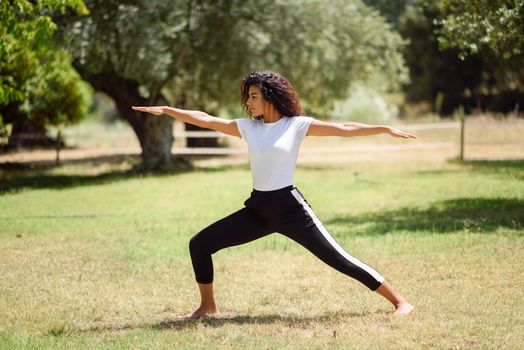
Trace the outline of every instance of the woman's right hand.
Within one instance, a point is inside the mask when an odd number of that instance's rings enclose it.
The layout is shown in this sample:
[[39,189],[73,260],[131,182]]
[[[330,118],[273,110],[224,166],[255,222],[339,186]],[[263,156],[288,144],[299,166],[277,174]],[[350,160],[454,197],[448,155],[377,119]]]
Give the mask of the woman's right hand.
[[160,106],[132,106],[132,109],[135,110],[152,114],[157,115],[162,115],[164,112],[164,107]]

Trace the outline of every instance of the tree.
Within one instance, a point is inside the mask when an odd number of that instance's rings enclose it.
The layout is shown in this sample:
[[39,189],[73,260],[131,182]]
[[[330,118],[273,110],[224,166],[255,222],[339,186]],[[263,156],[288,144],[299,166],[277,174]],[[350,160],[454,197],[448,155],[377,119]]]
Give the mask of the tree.
[[333,101],[346,95],[351,82],[379,80],[384,89],[397,87],[407,76],[400,50],[402,41],[376,12],[365,6],[359,1],[331,1],[328,6],[322,2],[310,0],[275,1],[267,0],[242,1],[238,0],[182,0],[169,2],[157,0],[136,0],[125,2],[102,0],[87,0],[90,16],[79,17],[72,24],[68,18],[57,19],[68,25],[63,34],[75,59],[75,66],[82,76],[98,90],[103,91],[114,99],[120,115],[130,123],[140,142],[145,166],[155,168],[170,163],[172,138],[170,118],[151,118],[130,109],[132,105],[175,103],[184,97],[190,107],[212,110],[238,102],[238,79],[252,69],[271,69],[286,75],[300,92],[308,110],[326,111]]
[[[54,1],[39,1],[35,3],[23,0],[1,1],[0,6],[0,130],[7,123],[13,124],[13,134],[29,129],[33,131],[43,133],[47,125],[67,124],[77,121],[85,114],[91,99],[90,88],[81,79],[72,67],[69,55],[52,41],[53,34],[57,28],[50,15],[54,13],[79,12],[87,13],[82,1],[78,0]],[[13,143],[14,137],[8,140]]]
[[394,28],[398,28],[398,21],[408,6],[413,4],[417,0],[362,0],[365,4],[377,9]]
[[461,51],[456,48],[448,48],[444,50],[439,45],[438,32],[441,27],[438,20],[442,15],[442,9],[436,0],[421,0],[407,7],[406,11],[399,20],[399,30],[402,36],[408,40],[409,44],[405,46],[404,55],[411,74],[411,83],[405,87],[408,101],[430,101],[435,112],[445,115],[450,115],[458,106],[463,106],[467,113],[476,108],[507,112],[513,110],[518,104],[522,105],[523,94],[520,88],[524,80],[522,68],[522,55],[512,57],[504,60],[485,48],[481,49],[475,54],[471,54],[460,59],[459,55]]
[[507,59],[524,53],[524,0],[479,0],[475,1],[443,0],[441,6],[443,14],[439,22],[442,27],[437,31],[440,47],[444,49],[451,48],[459,48],[461,59],[470,54],[478,53],[484,47],[491,49],[496,55]]

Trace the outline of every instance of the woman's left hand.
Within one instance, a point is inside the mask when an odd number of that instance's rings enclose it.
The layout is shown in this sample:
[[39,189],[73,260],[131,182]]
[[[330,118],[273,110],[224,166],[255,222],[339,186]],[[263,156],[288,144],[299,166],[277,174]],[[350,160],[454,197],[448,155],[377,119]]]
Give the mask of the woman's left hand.
[[394,137],[403,138],[417,138],[417,136],[408,133],[392,127],[389,127],[389,134]]

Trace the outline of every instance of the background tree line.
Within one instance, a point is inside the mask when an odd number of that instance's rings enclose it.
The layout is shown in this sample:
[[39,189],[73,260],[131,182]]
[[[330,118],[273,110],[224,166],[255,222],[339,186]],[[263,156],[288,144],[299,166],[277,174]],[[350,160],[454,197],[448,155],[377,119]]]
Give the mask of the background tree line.
[[215,113],[226,108],[239,112],[238,82],[245,73],[254,69],[272,69],[288,77],[300,93],[307,113],[320,116],[326,115],[336,100],[347,98],[351,87],[356,83],[369,85],[380,91],[404,91],[409,102],[428,101],[436,113],[448,115],[461,105],[468,111],[476,108],[507,112],[523,105],[523,1],[476,1],[468,5],[459,0],[395,0],[335,1],[294,0],[287,1],[257,0],[247,2],[238,0],[182,0],[170,1],[148,0],[113,1],[103,0],[70,0],[10,1],[2,0],[0,7],[0,127],[11,123],[13,134],[30,130],[45,131],[46,126],[71,123],[80,119],[89,108],[93,90],[103,92],[114,100],[119,115],[130,123],[140,142],[145,168],[165,168],[171,165],[172,122],[170,118],[151,118],[130,109],[132,105],[173,104]]

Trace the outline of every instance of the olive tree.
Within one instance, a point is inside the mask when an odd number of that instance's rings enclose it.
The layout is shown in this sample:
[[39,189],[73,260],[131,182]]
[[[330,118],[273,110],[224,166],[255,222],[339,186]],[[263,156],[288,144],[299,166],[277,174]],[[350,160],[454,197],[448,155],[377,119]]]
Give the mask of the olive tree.
[[144,164],[153,168],[167,166],[171,160],[172,131],[171,118],[152,118],[130,109],[132,105],[176,103],[185,99],[187,107],[214,110],[238,102],[238,82],[244,74],[253,69],[271,69],[288,77],[300,93],[306,107],[312,111],[325,111],[335,99],[346,96],[350,85],[357,81],[373,81],[385,89],[395,88],[406,79],[407,73],[400,51],[403,42],[378,13],[357,0],[348,1],[338,0],[327,2],[308,0],[290,0],[286,1],[262,0],[245,1],[237,0],[134,0],[125,2],[106,0],[86,0],[86,4],[90,12],[88,16],[78,16],[73,22],[69,17],[58,19],[64,23],[63,37],[74,57],[74,65],[85,80],[114,99],[120,115],[130,123],[140,142]]
[[476,1],[442,0],[441,5],[443,15],[439,22],[442,27],[438,31],[438,37],[441,48],[459,48],[461,57],[479,52],[482,47],[488,48],[500,56],[506,58],[524,54],[524,0],[480,0]]

